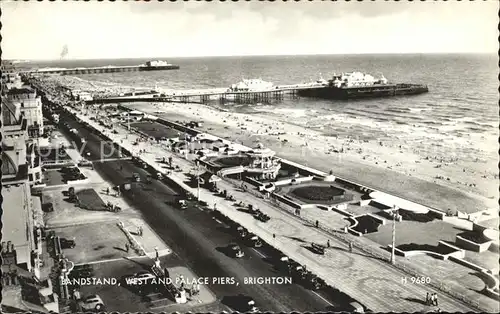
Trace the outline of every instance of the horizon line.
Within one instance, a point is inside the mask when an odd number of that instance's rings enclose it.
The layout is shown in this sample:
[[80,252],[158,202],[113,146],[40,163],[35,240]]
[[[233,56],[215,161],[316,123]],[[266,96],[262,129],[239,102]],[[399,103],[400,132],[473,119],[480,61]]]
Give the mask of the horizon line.
[[301,56],[327,56],[350,55],[425,55],[462,54],[466,55],[481,54],[495,54],[498,52],[369,52],[367,53],[322,53],[300,54],[266,54],[232,55],[210,55],[188,56],[146,57],[137,57],[91,58],[69,58],[65,59],[51,58],[34,59],[24,58],[16,58],[2,59],[5,61],[56,61],[71,61],[94,60],[112,60],[135,59],[148,59],[155,60],[168,58],[177,59],[203,58],[240,57],[278,57]]

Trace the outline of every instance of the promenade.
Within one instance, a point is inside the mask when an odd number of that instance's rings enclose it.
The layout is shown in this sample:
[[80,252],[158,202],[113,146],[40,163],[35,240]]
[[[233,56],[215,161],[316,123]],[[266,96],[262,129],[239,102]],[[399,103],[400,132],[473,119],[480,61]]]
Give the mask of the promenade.
[[[248,193],[244,193],[228,182],[223,181],[218,183],[220,188],[225,189],[239,201],[252,204],[270,216],[271,220],[266,223],[259,222],[247,214],[236,210],[233,203],[225,200],[204,189],[200,189],[200,199],[211,205],[216,203],[217,209],[261,238],[298,262],[306,265],[309,270],[323,278],[330,285],[349,295],[373,311],[378,312],[431,312],[434,308],[425,305],[426,292],[436,292],[439,298],[439,309],[448,312],[465,312],[473,310],[462,302],[453,299],[429,286],[413,283],[408,275],[385,262],[356,249],[351,253],[344,242],[291,215]],[[138,146],[133,144],[139,136],[129,133],[123,126],[115,125],[118,134],[114,134],[98,125],[87,116],[79,115],[80,119],[100,130],[125,149],[135,153],[144,161],[159,171],[165,173],[164,165],[158,162],[163,158],[173,157],[173,165],[177,165],[184,171],[171,173],[169,177],[180,184],[189,179],[184,173],[194,170],[193,164],[160,145],[152,142],[140,142]],[[324,256],[315,255],[307,249],[311,242],[326,244],[329,239],[331,246]],[[198,190],[187,187],[195,196]],[[139,150],[146,149],[145,153],[139,154]]]

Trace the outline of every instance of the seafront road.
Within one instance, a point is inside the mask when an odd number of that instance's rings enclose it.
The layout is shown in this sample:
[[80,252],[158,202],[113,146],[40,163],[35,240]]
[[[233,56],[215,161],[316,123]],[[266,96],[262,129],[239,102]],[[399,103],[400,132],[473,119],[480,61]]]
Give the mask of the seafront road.
[[[237,237],[224,226],[213,219],[209,212],[201,211],[192,206],[183,212],[173,206],[178,193],[162,182],[154,180],[149,184],[139,184],[133,187],[133,196],[126,196],[130,206],[142,213],[143,218],[171,249],[173,253],[199,277],[216,278],[234,277],[240,282],[249,277],[276,277],[285,275],[276,271],[263,255],[270,259],[275,258],[274,253],[267,248],[252,249],[240,244],[245,254],[244,258],[236,259],[225,254],[223,249],[233,242],[238,242]],[[324,311],[328,309],[339,311],[348,311],[345,297],[329,294],[324,291],[314,292],[296,284],[281,285],[275,284],[264,285],[252,284],[214,284],[209,287],[220,298],[217,302],[225,305],[224,297],[242,294],[253,298],[260,309],[273,312],[312,311]],[[102,162],[94,160],[94,168],[109,183],[116,185],[129,181],[133,173],[138,173],[144,183],[148,173],[126,158]],[[87,141],[87,150],[95,157],[100,155],[101,137],[79,126],[79,131]],[[71,126],[78,127],[77,123],[65,115],[61,115],[62,121],[68,122]]]
[[[408,275],[394,268],[386,262],[357,251],[350,252],[346,247],[345,243],[276,208],[248,193],[239,192],[235,187],[225,182],[220,182],[219,186],[223,189],[227,189],[237,200],[252,204],[271,216],[271,221],[264,223],[257,221],[247,214],[236,210],[232,203],[224,200],[202,188],[200,192],[200,198],[210,204],[216,203],[218,209],[233,220],[239,223],[301,264],[306,264],[309,270],[325,279],[328,283],[357,300],[373,311],[378,312],[392,311],[397,312],[419,312],[433,310],[424,303],[427,292],[436,292],[439,297],[439,307],[442,311],[453,312],[465,312],[474,310],[464,304],[430,287],[412,283]],[[182,173],[175,172],[170,175],[171,179],[183,184],[188,179],[184,173],[192,169],[193,165],[170,151],[158,145],[151,143],[142,143],[136,146],[132,144],[138,136],[128,134],[125,139],[127,132],[123,127],[114,126],[119,131],[117,135],[102,129],[96,122],[89,120],[90,116],[79,115],[80,119],[105,132],[107,136],[123,147],[133,152],[137,152],[141,149],[145,149],[147,153],[139,154],[140,158],[157,169],[165,172],[164,168],[157,161],[164,157],[172,156],[175,165],[179,165],[183,169]],[[323,257],[315,255],[306,248],[311,242],[325,243],[328,239],[332,246]],[[191,189],[192,193],[196,195],[196,189]],[[403,278],[408,278],[406,284]]]

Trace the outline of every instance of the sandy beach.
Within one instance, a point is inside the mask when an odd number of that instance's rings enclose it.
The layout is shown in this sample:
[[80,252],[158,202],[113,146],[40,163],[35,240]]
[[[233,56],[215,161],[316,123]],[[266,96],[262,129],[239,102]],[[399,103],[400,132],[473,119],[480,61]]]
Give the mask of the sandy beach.
[[[488,156],[480,156],[473,158],[461,158],[444,149],[422,149],[403,139],[398,142],[393,142],[374,140],[361,140],[356,137],[355,128],[349,133],[351,126],[346,117],[335,117],[339,124],[345,126],[346,132],[341,136],[327,136],[320,131],[312,130],[299,125],[283,122],[268,114],[246,114],[225,112],[206,105],[173,103],[133,103],[126,106],[161,117],[172,120],[190,121],[195,120],[204,122],[202,129],[207,132],[250,146],[260,143],[276,151],[279,156],[325,171],[331,170],[338,176],[445,211],[449,209],[465,212],[473,212],[496,208],[498,196],[498,177],[497,170],[498,158],[493,159]],[[107,84],[92,83],[76,78],[66,76],[53,78],[63,85],[93,92],[117,94],[125,88]]]

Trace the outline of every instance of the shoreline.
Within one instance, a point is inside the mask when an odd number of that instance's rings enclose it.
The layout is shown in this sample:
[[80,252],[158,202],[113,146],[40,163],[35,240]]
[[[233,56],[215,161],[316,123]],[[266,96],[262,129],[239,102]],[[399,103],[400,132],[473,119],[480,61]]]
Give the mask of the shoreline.
[[[193,120],[203,120],[204,124],[200,130],[226,139],[252,147],[258,142],[275,151],[278,156],[326,172],[332,170],[335,175],[417,203],[435,208],[445,212],[449,209],[456,211],[471,213],[494,208],[496,200],[483,197],[448,186],[430,182],[416,175],[419,163],[415,163],[413,167],[404,167],[405,174],[385,167],[394,166],[397,162],[388,156],[384,155],[388,162],[383,163],[382,158],[372,154],[371,162],[360,159],[354,144],[350,141],[350,146],[341,154],[326,154],[320,150],[325,147],[323,143],[317,143],[317,137],[322,136],[321,132],[282,122],[276,122],[260,115],[252,115],[228,112],[205,105],[197,104],[158,103],[152,104],[136,103],[121,104],[131,108],[172,121],[178,120],[186,122]],[[258,133],[264,125],[281,135],[273,135]],[[385,168],[374,166],[370,163],[376,160],[380,160],[379,164],[383,164]],[[307,140],[308,146],[304,146],[296,139]],[[414,160],[418,160],[419,156],[413,155]],[[404,156],[409,157],[406,152]]]
[[[488,156],[463,156],[468,146],[464,145],[458,147],[458,151],[451,151],[446,146],[436,147],[422,142],[400,139],[399,141],[379,139],[367,140],[360,139],[357,125],[341,115],[336,115],[333,120],[341,129],[340,135],[326,134],[320,129],[301,124],[298,120],[285,122],[279,115],[267,112],[238,113],[203,104],[161,103],[123,103],[124,106],[169,120],[179,120],[187,122],[192,120],[203,121],[205,125],[199,130],[253,147],[258,142],[276,151],[277,155],[295,162],[326,172],[331,170],[336,175],[390,194],[394,195],[428,206],[442,210],[474,212],[497,208],[498,192],[498,176],[493,170],[498,164]],[[53,79],[60,84],[81,89],[89,89],[90,82],[66,76]],[[102,87],[93,84],[91,90],[97,91],[110,90],[119,90],[124,87],[117,85]],[[472,140],[481,143],[481,134],[474,134]]]

